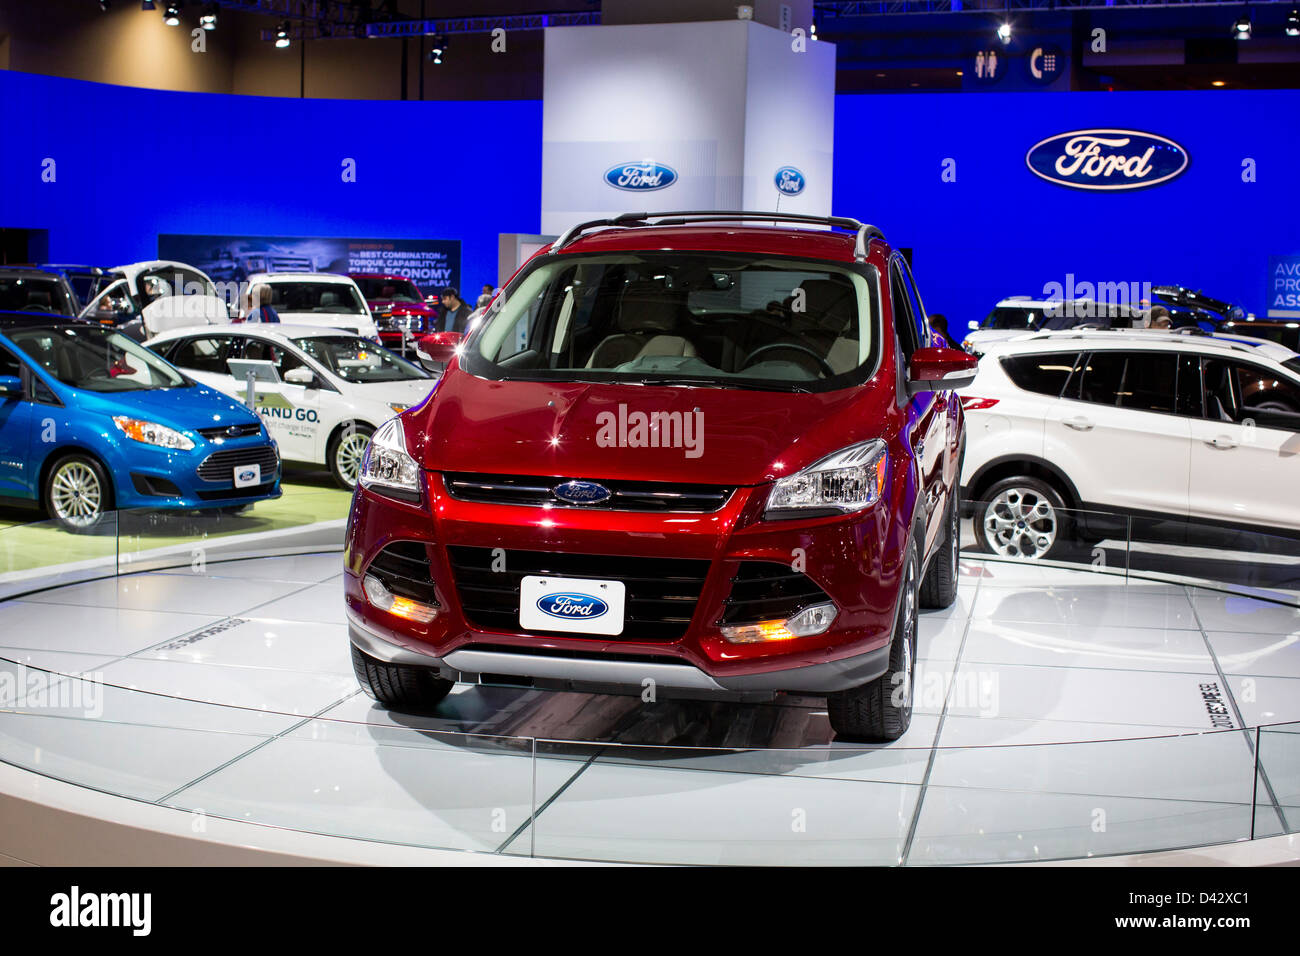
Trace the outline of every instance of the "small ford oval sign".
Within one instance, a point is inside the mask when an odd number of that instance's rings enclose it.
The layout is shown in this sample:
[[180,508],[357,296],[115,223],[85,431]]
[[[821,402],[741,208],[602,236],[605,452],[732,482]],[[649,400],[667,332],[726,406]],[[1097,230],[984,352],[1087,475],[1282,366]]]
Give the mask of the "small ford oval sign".
[[775,178],[775,184],[778,191],[785,195],[798,195],[804,191],[806,184],[806,178],[800,170],[791,166],[783,166],[776,171]]
[[1166,182],[1180,175],[1188,167],[1190,156],[1184,148],[1170,139],[1153,134],[1123,129],[1092,129],[1067,132],[1044,139],[1030,148],[1026,155],[1026,164],[1034,174],[1050,182],[1076,189],[1114,191],[1138,189]]
[[604,486],[594,482],[574,480],[555,486],[552,490],[553,495],[563,501],[573,504],[596,504],[608,500],[611,496],[611,492]]
[[615,188],[632,191],[651,191],[665,188],[673,184],[678,178],[677,171],[668,166],[650,161],[635,163],[622,163],[612,167],[605,172],[604,178],[607,183]]
[[609,609],[609,605],[601,599],[587,595],[572,593],[554,593],[542,596],[536,603],[539,610],[551,617],[563,619],[577,619],[592,620],[605,615]]

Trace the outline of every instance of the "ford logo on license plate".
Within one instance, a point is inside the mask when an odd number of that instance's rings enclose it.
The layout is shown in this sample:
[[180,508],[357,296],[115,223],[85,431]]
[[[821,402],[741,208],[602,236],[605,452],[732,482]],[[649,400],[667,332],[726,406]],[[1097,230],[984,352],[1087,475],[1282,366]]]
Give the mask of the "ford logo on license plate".
[[536,604],[539,610],[550,617],[564,619],[580,619],[591,620],[605,615],[609,609],[609,605],[601,599],[587,595],[572,593],[557,593],[545,595],[537,600]]

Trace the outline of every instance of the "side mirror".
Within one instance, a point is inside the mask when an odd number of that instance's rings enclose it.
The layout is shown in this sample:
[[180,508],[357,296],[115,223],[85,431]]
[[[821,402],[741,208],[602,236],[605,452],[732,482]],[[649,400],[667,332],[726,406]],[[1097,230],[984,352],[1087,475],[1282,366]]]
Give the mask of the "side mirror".
[[917,349],[912,355],[908,368],[907,387],[909,395],[927,391],[942,391],[960,389],[968,386],[974,381],[978,368],[978,357],[959,349],[930,347]]
[[0,396],[17,398],[21,398],[24,394],[24,390],[22,380],[16,376],[0,376]]
[[314,385],[316,381],[316,377],[310,369],[303,367],[296,367],[286,372],[283,377],[283,381],[289,384],[305,386],[310,386]]

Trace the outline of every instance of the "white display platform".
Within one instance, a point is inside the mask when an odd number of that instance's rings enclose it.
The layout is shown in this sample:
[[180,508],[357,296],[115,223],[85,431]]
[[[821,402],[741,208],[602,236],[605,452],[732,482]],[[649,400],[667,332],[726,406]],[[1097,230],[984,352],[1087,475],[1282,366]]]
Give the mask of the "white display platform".
[[[1235,728],[1300,720],[1300,609],[1214,591],[1055,568],[966,560],[955,607],[922,617],[917,711],[909,734],[893,745],[872,746],[835,742],[820,699],[786,698],[760,705],[660,701],[463,684],[429,717],[385,713],[359,691],[350,669],[341,591],[341,555],[333,553],[243,560],[72,585],[1,603],[0,704],[0,760],[18,769],[0,783],[42,775],[68,812],[78,784],[94,802],[111,796],[206,827],[240,824],[300,833],[312,846],[275,846],[290,857],[393,863],[396,849],[474,851],[473,862],[525,858],[678,863],[992,863],[1093,857],[1238,842],[1300,827],[1300,735],[1292,728],[1214,731],[1216,721]],[[0,828],[0,854],[29,861],[33,845],[17,853],[16,833]],[[313,836],[351,838],[345,855]],[[92,677],[43,680],[34,668]]]

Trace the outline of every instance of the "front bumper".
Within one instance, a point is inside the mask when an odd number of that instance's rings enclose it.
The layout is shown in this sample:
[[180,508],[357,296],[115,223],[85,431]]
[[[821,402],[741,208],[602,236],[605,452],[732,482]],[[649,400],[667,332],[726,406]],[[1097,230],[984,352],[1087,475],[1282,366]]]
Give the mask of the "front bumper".
[[[132,449],[114,463],[115,502],[119,509],[192,510],[241,506],[280,497],[281,462],[274,442],[254,436],[248,439],[222,443],[204,442],[189,452],[170,452],[155,448]],[[260,478],[258,484],[242,488],[235,488],[235,465],[247,461],[259,462]],[[218,453],[225,457],[204,468]]]
[[[855,515],[783,521],[761,521],[767,488],[738,488],[719,511],[705,513],[562,509],[463,501],[449,495],[438,473],[426,473],[423,504],[406,504],[359,487],[354,497],[346,538],[345,593],[352,643],[376,659],[438,668],[450,677],[487,673],[511,675],[569,686],[640,688],[648,678],[659,687],[706,693],[743,694],[788,691],[822,695],[866,683],[886,671],[905,535],[895,527],[886,501]],[[526,632],[516,624],[491,629],[469,621],[462,606],[448,547],[489,548],[593,557],[636,556],[707,563],[708,571],[688,625],[680,637],[658,640]],[[718,627],[742,561],[790,565],[794,555],[803,555],[803,570],[839,608],[833,627],[821,635],[757,644],[731,644]],[[372,560],[390,543],[416,541],[426,546],[440,612],[429,624],[415,624],[370,605],[360,583]]]

